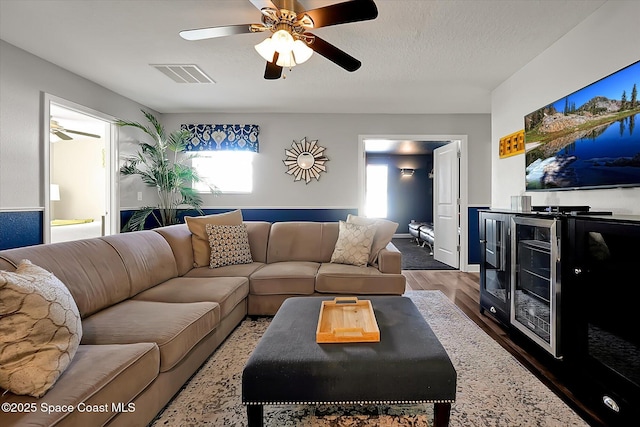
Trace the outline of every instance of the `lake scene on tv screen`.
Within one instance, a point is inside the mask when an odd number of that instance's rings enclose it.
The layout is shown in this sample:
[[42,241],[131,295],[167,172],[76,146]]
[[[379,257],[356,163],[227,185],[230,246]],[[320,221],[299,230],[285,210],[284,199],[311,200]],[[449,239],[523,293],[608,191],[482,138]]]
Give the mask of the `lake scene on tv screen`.
[[640,186],[640,129],[636,129],[640,116],[640,100],[637,95],[640,81],[640,61],[582,89],[541,108],[525,116],[526,191],[636,186]]

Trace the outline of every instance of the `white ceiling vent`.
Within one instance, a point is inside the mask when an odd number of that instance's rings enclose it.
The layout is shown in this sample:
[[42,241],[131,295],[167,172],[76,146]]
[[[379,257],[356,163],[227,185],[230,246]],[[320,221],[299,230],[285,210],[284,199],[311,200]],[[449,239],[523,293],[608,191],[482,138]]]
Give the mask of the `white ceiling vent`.
[[149,64],[177,83],[215,83],[215,81],[205,74],[195,65],[160,64]]

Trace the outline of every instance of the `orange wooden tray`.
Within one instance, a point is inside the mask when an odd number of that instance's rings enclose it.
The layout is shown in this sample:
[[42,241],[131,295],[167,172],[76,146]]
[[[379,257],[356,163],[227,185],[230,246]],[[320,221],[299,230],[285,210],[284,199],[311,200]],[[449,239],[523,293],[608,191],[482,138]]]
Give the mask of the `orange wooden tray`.
[[332,301],[323,301],[321,306],[316,334],[316,342],[321,343],[369,342],[380,342],[380,333],[370,300],[360,300],[356,297],[337,297]]

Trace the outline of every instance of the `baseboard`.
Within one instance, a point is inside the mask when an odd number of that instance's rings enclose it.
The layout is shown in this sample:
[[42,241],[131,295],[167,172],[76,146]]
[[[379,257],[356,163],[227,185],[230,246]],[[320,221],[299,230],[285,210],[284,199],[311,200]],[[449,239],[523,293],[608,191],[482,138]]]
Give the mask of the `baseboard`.
[[393,238],[411,238],[412,236],[408,233],[398,233],[393,235]]
[[466,267],[466,268],[465,272],[476,273],[480,272],[480,265],[478,264],[468,264]]

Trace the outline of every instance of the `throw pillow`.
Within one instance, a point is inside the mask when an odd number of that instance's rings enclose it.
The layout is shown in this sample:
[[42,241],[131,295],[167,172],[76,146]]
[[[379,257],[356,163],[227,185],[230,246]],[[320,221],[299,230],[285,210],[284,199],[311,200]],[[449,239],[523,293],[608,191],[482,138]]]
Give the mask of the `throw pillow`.
[[81,317],[75,302],[68,289],[56,276],[26,260],[21,260],[15,272],[0,271],[0,350],[0,386],[14,394],[41,397],[51,388],[70,363],[78,348],[82,335]]
[[209,268],[215,268],[230,265],[253,263],[250,249],[246,225],[219,225],[207,224],[206,229],[209,239],[211,251]]
[[193,217],[185,216],[185,220],[189,229],[192,234],[192,244],[194,255],[194,267],[201,267],[209,265],[210,259],[210,251],[209,238],[206,229],[206,224],[223,225],[241,225],[243,221],[242,213],[239,209],[234,211],[218,214],[205,216]]
[[375,233],[375,225],[360,225],[339,221],[339,233],[335,248],[331,258],[331,263],[350,264],[360,266],[366,266],[368,262],[371,248]]
[[390,220],[361,217],[349,214],[347,218],[347,223],[352,223],[362,225],[376,225],[376,231],[373,242],[368,263],[372,265],[377,265],[378,254],[383,249],[391,242],[393,236],[396,231],[399,224]]

